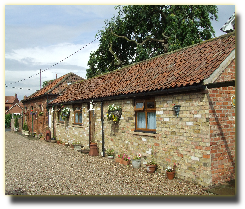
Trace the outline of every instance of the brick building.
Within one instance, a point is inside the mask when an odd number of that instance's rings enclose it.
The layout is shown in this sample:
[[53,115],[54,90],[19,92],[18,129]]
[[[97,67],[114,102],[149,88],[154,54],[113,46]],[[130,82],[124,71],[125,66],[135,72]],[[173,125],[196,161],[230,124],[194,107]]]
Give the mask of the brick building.
[[[158,56],[151,59],[130,65],[116,71],[69,86],[63,94],[51,102],[49,113],[52,118],[52,130],[57,138],[65,142],[79,141],[88,149],[90,141],[95,141],[98,145],[100,153],[104,156],[106,149],[113,148],[117,154],[125,153],[131,157],[137,153],[142,153],[142,166],[154,156],[160,171],[164,172],[167,167],[176,164],[176,177],[193,181],[205,186],[221,183],[235,178],[235,40],[235,32],[198,44]],[[117,123],[107,119],[108,105],[121,106],[121,117]],[[67,120],[60,119],[62,105],[70,108],[70,114]],[[174,110],[179,107],[179,112]]]
[[19,99],[17,98],[17,94],[14,95],[16,96],[5,96],[5,114],[7,110],[8,111],[11,107],[17,103],[19,103]]
[[47,104],[58,96],[71,84],[84,79],[77,75],[73,73],[69,73],[61,77],[54,80],[38,91],[27,97],[26,96],[22,102],[24,106],[24,117],[23,119],[27,124],[30,132],[33,132],[37,134],[41,134],[45,136],[46,128],[49,127],[51,128],[50,123],[50,119],[48,115]]
[[17,114],[22,115],[23,109],[23,103],[19,102],[21,103],[16,103],[9,108],[9,109],[5,111],[5,114]]

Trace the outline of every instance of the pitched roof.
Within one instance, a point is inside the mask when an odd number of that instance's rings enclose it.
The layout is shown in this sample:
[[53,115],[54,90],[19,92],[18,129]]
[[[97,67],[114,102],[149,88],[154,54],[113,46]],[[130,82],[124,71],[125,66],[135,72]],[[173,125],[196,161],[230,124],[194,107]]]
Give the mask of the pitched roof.
[[13,107],[17,106],[23,110],[23,105],[20,101],[20,103],[16,103],[7,110],[6,109],[5,114],[10,111]]
[[12,104],[15,100],[15,96],[5,96],[5,103],[11,103]]
[[84,80],[84,79],[77,75],[73,73],[69,73],[67,74],[62,76],[56,79],[45,86],[38,91],[37,91],[28,97],[26,99],[22,100],[24,102],[30,99],[36,98],[44,95],[51,94],[60,94],[64,89],[68,87],[68,84],[66,84],[62,85],[66,79],[67,79],[71,76],[75,76],[77,77],[76,80]]
[[107,97],[127,94],[145,92],[194,85],[199,84],[213,73],[225,59],[235,48],[235,32],[207,41],[179,50],[158,56],[154,58],[127,66],[119,70],[74,84],[70,86],[66,90],[62,95],[55,99],[52,103],[64,103],[79,100],[83,100]]

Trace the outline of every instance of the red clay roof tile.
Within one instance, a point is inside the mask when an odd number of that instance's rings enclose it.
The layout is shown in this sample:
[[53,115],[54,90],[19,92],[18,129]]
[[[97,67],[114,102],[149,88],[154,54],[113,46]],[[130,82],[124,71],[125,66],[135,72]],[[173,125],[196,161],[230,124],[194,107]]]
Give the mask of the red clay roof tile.
[[85,80],[84,79],[77,75],[73,73],[69,73],[67,74],[62,76],[56,79],[48,84],[38,91],[34,93],[22,101],[24,101],[35,98],[45,95],[50,94],[59,94],[65,89],[69,86],[68,85],[66,82],[63,82],[70,77],[73,82],[81,80]]
[[60,103],[78,100],[82,100],[107,97],[125,94],[144,92],[155,90],[185,86],[198,84],[209,77],[235,48],[235,33],[231,33],[211,40],[176,51],[161,55],[157,57],[127,66],[119,70],[84,81],[69,86],[64,93],[51,103]]

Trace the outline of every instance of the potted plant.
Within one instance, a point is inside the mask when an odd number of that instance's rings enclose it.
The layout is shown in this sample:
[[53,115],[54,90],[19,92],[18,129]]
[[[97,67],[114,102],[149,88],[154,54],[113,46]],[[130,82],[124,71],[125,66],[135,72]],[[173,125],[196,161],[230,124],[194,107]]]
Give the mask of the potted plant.
[[139,169],[138,168],[140,167],[141,163],[141,154],[139,153],[137,153],[136,156],[134,156],[132,160],[132,164],[133,168]]
[[114,150],[113,149],[110,149],[106,150],[107,157],[110,159],[113,159],[114,157]]
[[[157,168],[157,163],[155,161],[154,156],[152,153],[152,160],[148,163],[147,163],[146,167],[147,165],[147,172],[150,173],[154,173]],[[153,153],[153,151],[151,152]]]
[[81,150],[82,145],[80,141],[75,141],[77,142],[73,142],[72,145],[74,148],[74,150],[78,151],[82,151]]
[[170,181],[171,180],[175,177],[175,169],[176,165],[174,162],[174,168],[171,168],[169,165],[168,168],[166,170],[167,177]]
[[39,139],[43,140],[44,138],[41,132],[38,136],[39,138]]
[[56,143],[56,138],[54,137],[51,138],[51,143]]
[[122,159],[122,155],[120,154],[118,154],[118,156],[115,160],[115,162],[121,163]]
[[26,136],[30,135],[29,134],[29,130],[27,125],[26,122],[24,122],[23,129],[25,133]]
[[128,155],[124,154],[123,153],[121,164],[125,165],[129,165],[130,163],[130,157]]

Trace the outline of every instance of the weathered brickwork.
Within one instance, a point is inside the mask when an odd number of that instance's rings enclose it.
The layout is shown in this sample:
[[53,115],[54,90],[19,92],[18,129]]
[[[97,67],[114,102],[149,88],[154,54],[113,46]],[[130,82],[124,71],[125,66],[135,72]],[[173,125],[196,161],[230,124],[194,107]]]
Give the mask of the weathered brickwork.
[[[69,73],[55,80],[38,91],[34,93],[28,97],[26,97],[22,100],[24,108],[24,113],[29,113],[25,115],[24,120],[27,124],[30,132],[35,132],[37,135],[42,134],[44,137],[46,133],[46,128],[50,125],[49,116],[47,108],[47,104],[51,101],[55,99],[60,93],[72,83],[77,82],[77,81],[82,79],[82,78],[72,73]],[[31,116],[31,110],[33,110],[33,113],[36,113],[36,115]],[[42,115],[44,116],[40,116],[37,114],[41,112],[45,113]],[[51,131],[52,137],[53,135]]]
[[233,59],[233,60],[229,65],[224,71],[216,80],[215,82],[219,82],[228,81],[235,80],[235,59]]
[[[155,97],[156,105],[156,134],[135,132],[135,115],[133,103],[133,99],[120,100],[105,102],[103,106],[104,124],[104,135],[105,149],[114,148],[116,155],[124,153],[132,157],[139,152],[144,156],[143,163],[144,164],[151,160],[152,154],[157,162],[161,171],[164,172],[167,166],[173,166],[175,162],[177,166],[176,176],[189,180],[193,180],[201,184],[206,185],[210,184],[211,180],[211,165],[210,152],[209,129],[209,113],[207,96],[204,92],[202,93],[185,94],[161,96]],[[95,103],[95,113],[96,117],[95,128],[95,139],[101,152],[102,145],[101,114],[100,103]],[[108,120],[106,115],[108,110],[108,105],[112,104],[122,106],[122,115],[120,120],[117,124]],[[173,110],[173,104],[181,105],[179,117],[176,116]]]
[[[49,119],[48,118],[47,103],[47,99],[46,97],[42,97],[40,98],[39,98],[32,100],[29,102],[24,103],[24,111],[23,109],[24,114],[23,118],[26,123],[27,123],[29,131],[31,132],[35,132],[37,135],[42,134],[44,137],[45,135],[47,126],[48,128],[48,123]],[[33,113],[37,113],[34,115],[31,114],[31,110],[33,110]],[[43,114],[41,117],[38,113],[43,112]],[[50,97],[49,95],[49,99],[52,99],[51,95]]]
[[8,114],[16,114],[17,113],[22,114],[23,110],[20,106],[16,105],[15,105],[10,109],[9,110],[7,113]]
[[[63,123],[58,121],[58,116],[59,108],[55,107],[54,110],[50,110],[50,113],[52,117],[51,128],[51,132],[54,132],[54,136],[59,140],[60,140],[65,143],[68,142],[68,143],[77,142],[81,142],[85,149],[89,149],[89,114],[87,106],[85,103],[80,105],[82,105],[82,125],[78,125],[74,124],[74,110],[72,106],[70,105],[66,106],[70,108],[70,115],[68,119],[64,122]],[[54,121],[54,125],[53,127],[53,123]]]
[[[211,151],[211,159],[212,163],[211,167],[212,171],[212,182],[216,184],[235,179],[235,107],[232,106],[231,101],[231,97],[235,95],[235,87],[230,86],[228,87],[214,88],[209,90],[209,111],[210,129]],[[235,80],[235,59],[230,65],[229,65],[221,76],[216,80],[220,82],[230,80]]]

